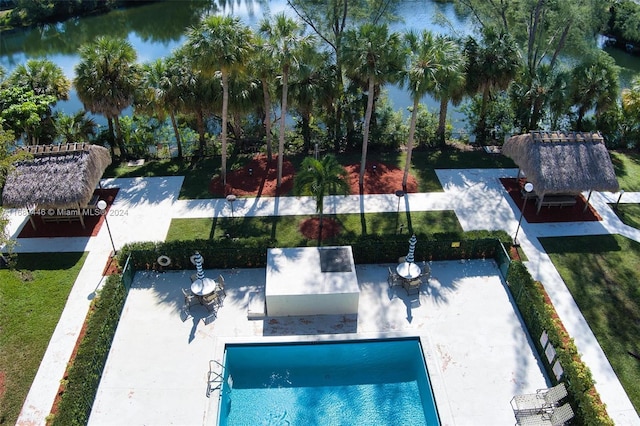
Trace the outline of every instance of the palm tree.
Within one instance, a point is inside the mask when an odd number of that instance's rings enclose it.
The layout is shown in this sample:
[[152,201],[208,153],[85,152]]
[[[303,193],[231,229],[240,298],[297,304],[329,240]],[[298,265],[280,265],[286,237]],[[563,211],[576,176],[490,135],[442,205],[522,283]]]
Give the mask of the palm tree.
[[640,135],[640,75],[636,75],[632,80],[629,88],[624,89],[621,96],[622,98],[623,126],[623,140],[627,139],[628,135]]
[[437,83],[436,76],[440,65],[438,59],[439,53],[436,47],[435,38],[431,32],[424,30],[421,35],[412,32],[406,33],[405,40],[410,53],[408,71],[407,69],[406,77],[413,102],[407,146],[407,153],[402,184],[405,189],[410,168],[416,124],[420,100],[425,94],[432,91]]
[[32,92],[36,97],[43,96],[50,96],[53,100],[40,117],[37,126],[31,126],[33,131],[28,135],[29,139],[28,143],[51,143],[55,137],[55,124],[52,118],[52,107],[56,104],[58,100],[67,100],[71,84],[69,80],[64,74],[61,68],[53,62],[47,59],[29,59],[27,63],[18,65],[5,82],[9,86],[21,87]]
[[85,142],[89,142],[90,138],[95,135],[97,125],[94,119],[90,117],[87,117],[86,111],[81,110],[72,115],[68,115],[58,111],[54,116],[55,128],[58,136],[63,143],[72,143],[81,141]]
[[153,114],[161,121],[165,121],[167,113],[168,114],[173,128],[178,150],[178,158],[182,159],[183,155],[182,144],[176,114],[183,102],[182,97],[183,89],[180,84],[180,80],[182,76],[178,67],[172,66],[176,61],[172,58],[159,59],[149,64],[144,65],[142,71],[142,88],[139,101],[137,103],[137,109]]
[[[274,89],[272,79],[276,72],[276,66],[274,58],[267,49],[258,49],[255,54],[250,59],[249,64],[252,74],[258,77],[262,88],[263,100],[263,109],[265,132],[265,141],[267,153],[267,160],[271,163],[272,157],[272,106],[273,108],[271,97]],[[257,34],[255,44],[258,46],[266,45],[267,42]]]
[[473,39],[468,39],[465,48],[465,53],[467,57],[467,92],[472,93],[480,93],[482,97],[478,121],[476,126],[477,140],[482,145],[486,138],[486,119],[489,99],[494,91],[507,89],[515,77],[519,68],[520,61],[515,43],[509,34],[504,32],[498,33],[488,27],[483,32],[483,46],[478,45]]
[[302,162],[301,167],[294,180],[294,193],[298,195],[309,195],[314,197],[316,202],[316,211],[319,215],[320,238],[322,234],[323,221],[324,199],[325,195],[333,194],[348,195],[350,187],[348,181],[348,175],[345,169],[336,159],[334,155],[330,154],[319,160],[312,157],[306,157]]
[[33,91],[35,95],[53,95],[59,100],[67,100],[71,84],[59,66],[47,59],[29,59],[26,64],[21,64],[17,66],[8,79],[9,84],[27,87]]
[[170,74],[173,79],[177,79],[176,83],[179,88],[181,103],[181,111],[192,116],[196,122],[197,131],[199,136],[199,154],[204,155],[206,148],[206,134],[205,115],[210,109],[210,104],[213,99],[217,100],[222,98],[220,85],[218,80],[211,78],[205,78],[203,74],[194,64],[192,58],[185,49],[180,49],[174,53],[170,62]]
[[636,75],[632,80],[629,88],[624,89],[622,92],[622,106],[625,111],[632,115],[635,115],[636,118],[640,120],[640,75]]
[[92,113],[104,115],[108,121],[112,152],[115,144],[119,147],[122,156],[127,156],[120,128],[119,117],[122,111],[133,104],[135,91],[139,81],[139,69],[136,63],[137,54],[131,44],[127,40],[105,37],[98,37],[93,43],[80,47],[80,62],[75,69],[76,76],[73,82],[79,97],[85,108]]
[[240,22],[237,17],[215,15],[207,18],[197,27],[188,31],[186,48],[193,61],[195,66],[201,69],[205,75],[212,76],[216,71],[220,73],[223,95],[222,99],[221,148],[221,176],[223,185],[226,185],[227,130],[229,94],[229,77],[231,73],[239,71],[245,66],[252,51],[252,41],[253,37],[251,29]]
[[363,24],[358,30],[349,30],[345,36],[343,60],[347,67],[347,75],[354,79],[361,77],[367,78],[367,90],[368,96],[363,131],[363,139],[359,181],[360,188],[363,188],[370,125],[374,107],[375,90],[376,86],[399,81],[401,77],[404,60],[404,53],[398,32],[389,34],[388,27],[384,25]]
[[313,117],[314,107],[319,105],[323,105],[323,100],[327,99],[326,93],[331,93],[334,87],[333,71],[330,64],[330,52],[326,51],[320,51],[314,46],[309,46],[301,55],[302,60],[296,70],[292,75],[291,87],[289,92],[291,96],[293,107],[300,119],[301,131],[304,143],[304,151],[308,153],[311,148],[311,126]]
[[305,27],[300,23],[282,13],[275,15],[272,21],[268,19],[264,19],[260,24],[260,32],[267,37],[267,44],[263,46],[275,57],[280,66],[282,74],[281,78],[282,92],[280,122],[278,150],[277,177],[277,187],[280,188],[282,179],[282,173],[286,124],[288,92],[288,80],[291,69],[298,62],[300,53],[304,47],[312,42],[312,38],[305,35]]
[[466,59],[463,54],[459,45],[452,39],[445,37],[437,37],[436,40],[440,66],[437,72],[436,83],[432,93],[435,99],[440,101],[439,116],[439,120],[437,132],[437,136],[441,147],[445,147],[445,134],[447,113],[449,102],[458,105],[462,100],[465,94],[466,76],[465,72],[466,68]]
[[571,99],[573,103],[578,109],[578,114],[576,122],[576,130],[583,131],[583,118],[590,109],[595,108],[595,114],[597,118],[610,107],[614,105],[617,99],[618,89],[618,68],[614,61],[609,55],[604,52],[600,52],[595,57],[588,60],[576,67],[572,73]]

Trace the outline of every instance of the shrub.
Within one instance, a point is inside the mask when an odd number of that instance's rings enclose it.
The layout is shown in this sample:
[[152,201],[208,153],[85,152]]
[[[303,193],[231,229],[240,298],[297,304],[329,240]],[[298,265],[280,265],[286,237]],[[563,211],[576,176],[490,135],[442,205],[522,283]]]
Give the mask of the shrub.
[[[204,258],[204,268],[262,267],[266,265],[267,248],[274,247],[273,241],[267,238],[244,238],[236,239],[201,240],[157,242],[142,242],[127,244],[121,249],[118,257],[122,267],[126,258],[130,255],[135,270],[180,270],[193,268],[190,258],[197,249]],[[480,258],[495,258],[499,240],[504,244],[510,244],[510,236],[503,231],[473,231],[461,233],[417,234],[418,242],[416,246],[416,261],[420,261]],[[332,245],[352,245],[355,262],[359,264],[384,263],[396,262],[399,254],[408,251],[408,238],[406,234],[370,235],[336,237]],[[163,267],[156,260],[162,255],[168,256],[171,260],[171,264]]]
[[534,281],[524,265],[520,262],[512,262],[507,274],[507,282],[516,303],[549,376],[555,381],[555,375],[545,355],[544,350],[537,337],[546,331],[550,342],[556,351],[556,356],[562,366],[564,373],[560,380],[566,383],[570,401],[576,415],[577,424],[599,426],[614,425],[613,420],[609,417],[596,389],[589,369],[582,361],[573,340],[565,329],[541,283]]
[[76,356],[71,362],[68,368],[65,388],[59,403],[57,412],[48,423],[53,426],[64,426],[83,425],[87,424],[93,403],[124,303],[126,296],[126,290],[119,275],[111,275],[92,303],[86,321],[86,332],[79,345]]

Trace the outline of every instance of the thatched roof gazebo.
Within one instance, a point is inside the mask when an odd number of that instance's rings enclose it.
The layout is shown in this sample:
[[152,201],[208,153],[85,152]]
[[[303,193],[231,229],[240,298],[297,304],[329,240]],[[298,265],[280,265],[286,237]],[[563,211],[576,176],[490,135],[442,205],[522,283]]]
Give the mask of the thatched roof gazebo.
[[515,162],[526,177],[534,186],[534,191],[540,201],[538,205],[539,210],[545,195],[562,195],[571,194],[576,196],[586,191],[605,191],[616,192],[620,189],[611,160],[603,139],[599,132],[553,132],[533,131],[529,133],[513,136],[506,141],[501,152]]
[[[33,158],[14,163],[7,177],[2,196],[3,206],[9,208],[46,209],[78,211],[78,218],[84,227],[81,211],[90,204],[95,190],[105,170],[111,163],[111,159],[108,149],[97,145],[81,143],[56,145],[38,145],[21,148],[32,154]],[[36,227],[32,219],[31,224]]]

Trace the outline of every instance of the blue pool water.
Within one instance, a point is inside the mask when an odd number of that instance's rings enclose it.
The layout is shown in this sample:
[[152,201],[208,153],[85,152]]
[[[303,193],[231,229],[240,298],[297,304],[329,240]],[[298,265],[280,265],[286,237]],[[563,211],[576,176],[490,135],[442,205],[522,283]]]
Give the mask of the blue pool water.
[[220,403],[219,425],[430,425],[440,425],[439,420],[419,339],[399,339],[332,343],[233,345],[226,345],[224,378]]

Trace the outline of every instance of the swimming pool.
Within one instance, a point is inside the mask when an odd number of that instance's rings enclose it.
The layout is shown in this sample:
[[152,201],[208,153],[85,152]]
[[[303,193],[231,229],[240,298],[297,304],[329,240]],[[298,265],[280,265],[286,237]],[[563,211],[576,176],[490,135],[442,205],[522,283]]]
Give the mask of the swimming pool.
[[226,345],[222,388],[219,411],[220,426],[235,425],[428,425],[440,425],[419,338],[406,339],[278,344]]

